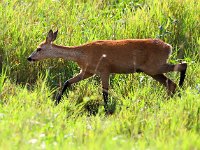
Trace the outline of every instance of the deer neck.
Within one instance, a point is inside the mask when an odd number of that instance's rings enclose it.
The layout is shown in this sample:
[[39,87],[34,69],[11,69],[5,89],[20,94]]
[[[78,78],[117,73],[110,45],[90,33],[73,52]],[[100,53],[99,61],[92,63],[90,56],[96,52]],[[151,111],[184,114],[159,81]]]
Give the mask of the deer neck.
[[56,58],[62,58],[67,60],[71,60],[77,62],[82,61],[80,60],[84,59],[84,55],[83,52],[82,52],[80,47],[74,46],[65,46],[53,45],[53,48],[56,54],[55,53]]

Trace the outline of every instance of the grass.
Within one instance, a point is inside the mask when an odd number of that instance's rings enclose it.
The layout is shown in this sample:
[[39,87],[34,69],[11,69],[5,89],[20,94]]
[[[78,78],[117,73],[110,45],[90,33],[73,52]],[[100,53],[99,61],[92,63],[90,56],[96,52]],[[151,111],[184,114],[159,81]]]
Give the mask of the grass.
[[[50,0],[33,1],[3,0],[0,4],[0,36],[0,65],[1,69],[0,82],[0,149],[122,149],[200,149],[200,64],[199,59],[200,31],[199,26],[200,2],[193,0],[170,0],[166,1],[150,0],[139,0],[135,1],[131,0],[89,1],[85,0],[69,1]],[[74,63],[58,59],[45,61],[33,64],[28,63],[26,59],[29,55],[45,37],[50,28],[59,29],[59,34],[56,43],[63,45],[79,45],[83,43],[99,39],[151,38],[159,38],[173,45],[173,52],[170,58],[170,63],[176,63],[183,59],[189,64],[183,89],[178,89],[177,93],[171,98],[167,97],[165,89],[155,81],[143,74],[115,75],[111,76],[110,107],[115,113],[110,116],[104,116],[103,101],[98,77],[88,79],[77,84],[68,91],[69,96],[65,95],[62,103],[55,107],[53,101],[59,86],[67,79],[78,73],[78,67]],[[178,83],[179,77],[178,73],[168,73],[169,77]],[[94,112],[97,115],[89,115]]]

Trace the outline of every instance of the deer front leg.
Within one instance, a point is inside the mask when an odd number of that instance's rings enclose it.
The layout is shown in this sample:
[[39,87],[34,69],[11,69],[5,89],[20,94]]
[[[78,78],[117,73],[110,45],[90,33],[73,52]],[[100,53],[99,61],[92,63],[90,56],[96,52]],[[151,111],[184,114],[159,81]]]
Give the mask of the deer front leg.
[[93,75],[90,73],[84,72],[80,72],[78,75],[70,79],[65,82],[61,91],[56,100],[55,104],[58,105],[59,104],[63,94],[69,86],[80,81],[90,77]]
[[101,77],[102,85],[102,91],[104,102],[104,108],[106,113],[108,114],[109,113],[108,106],[108,93],[109,79],[109,73],[105,73],[104,75],[103,73],[99,76]]

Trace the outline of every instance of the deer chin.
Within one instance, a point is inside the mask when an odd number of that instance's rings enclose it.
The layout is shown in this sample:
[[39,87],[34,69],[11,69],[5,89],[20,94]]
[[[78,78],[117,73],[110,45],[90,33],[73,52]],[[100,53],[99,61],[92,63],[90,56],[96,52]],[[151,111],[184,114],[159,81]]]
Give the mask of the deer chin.
[[33,63],[39,60],[34,59],[29,62],[31,63]]

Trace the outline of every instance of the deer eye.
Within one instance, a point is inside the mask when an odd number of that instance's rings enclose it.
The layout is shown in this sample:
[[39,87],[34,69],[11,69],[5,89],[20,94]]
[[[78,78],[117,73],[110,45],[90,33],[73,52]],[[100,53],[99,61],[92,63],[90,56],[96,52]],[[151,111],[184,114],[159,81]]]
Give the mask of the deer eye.
[[41,48],[37,48],[37,52],[41,51],[42,49]]

